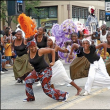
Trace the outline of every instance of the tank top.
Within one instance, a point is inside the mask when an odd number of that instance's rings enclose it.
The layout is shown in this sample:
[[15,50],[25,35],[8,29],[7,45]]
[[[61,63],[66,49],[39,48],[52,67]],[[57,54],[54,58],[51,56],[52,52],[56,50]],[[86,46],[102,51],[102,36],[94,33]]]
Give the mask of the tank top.
[[37,52],[34,58],[32,60],[29,55],[29,61],[32,65],[37,73],[38,72],[39,72],[43,70],[48,67],[50,66],[45,62],[44,57],[44,55],[40,56],[38,54],[39,49],[38,51],[37,49]]
[[[27,50],[26,46],[28,45],[24,45],[24,40],[23,38],[22,43],[20,46],[15,46],[14,44],[14,49],[16,52],[16,53],[19,57],[25,54],[27,54]],[[15,44],[15,39],[14,42]]]
[[[59,59],[58,54],[58,52],[55,52],[55,62]],[[48,56],[50,62],[52,62],[52,54],[49,53]]]
[[109,53],[110,56],[110,48],[107,48],[107,52]]
[[37,47],[39,48],[43,48],[47,47],[47,37],[45,36],[44,35],[41,42],[37,42],[37,37],[35,38],[37,43]]
[[108,32],[107,30],[105,35],[102,35],[102,30],[100,30],[100,41],[103,42],[107,42],[106,35],[107,37]]
[[81,45],[79,48],[80,52],[82,52],[84,56],[88,59],[89,62],[93,64],[95,60],[96,61],[97,61],[101,58],[99,57],[101,56],[97,55],[95,45],[91,45],[90,48],[90,53],[88,54],[84,53],[83,48]]

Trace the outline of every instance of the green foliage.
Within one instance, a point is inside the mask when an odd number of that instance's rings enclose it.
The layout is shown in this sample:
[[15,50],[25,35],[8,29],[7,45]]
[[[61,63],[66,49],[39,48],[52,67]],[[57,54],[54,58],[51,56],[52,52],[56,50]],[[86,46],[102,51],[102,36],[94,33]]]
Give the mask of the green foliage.
[[40,0],[36,0],[36,1],[31,0],[29,1],[30,0],[25,0],[25,7],[26,11],[31,10],[32,10],[32,12],[36,15],[40,14],[39,13],[39,12],[38,8],[35,7],[39,7],[39,6],[41,2]]
[[[5,13],[7,13],[7,1],[6,0],[2,0],[1,2],[0,0],[1,5],[0,9],[1,7],[1,19],[4,19],[6,23],[7,22],[9,26],[11,23],[12,20],[15,24],[16,23],[18,22],[15,20],[13,20],[14,16],[9,16]],[[38,15],[38,9],[34,8],[37,7],[40,5],[40,0],[36,0],[36,1],[31,0],[29,1],[30,0],[25,0],[25,8],[27,12],[30,8],[33,12],[34,13],[36,14],[34,15]]]

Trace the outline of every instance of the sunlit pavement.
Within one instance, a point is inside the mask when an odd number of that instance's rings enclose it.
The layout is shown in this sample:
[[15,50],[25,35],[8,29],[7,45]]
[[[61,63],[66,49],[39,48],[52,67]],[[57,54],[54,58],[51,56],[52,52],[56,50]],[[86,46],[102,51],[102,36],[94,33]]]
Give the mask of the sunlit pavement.
[[[13,72],[12,67],[8,67],[8,69],[9,71],[2,74],[1,75],[1,109],[110,109],[110,86],[108,90],[108,88],[96,88],[98,89],[93,88],[91,94],[92,95],[84,96],[75,96],[76,92],[76,90],[73,86],[69,87],[65,86],[68,84],[62,85],[55,85],[55,88],[60,90],[69,92],[69,96],[67,102],[57,102],[57,101],[50,98],[43,93],[41,86],[37,86],[37,83],[34,83],[33,85],[34,93],[36,100],[32,102],[23,102],[23,98],[24,100],[26,98],[25,91],[24,81],[23,84],[17,84],[15,78],[14,80],[14,76]],[[87,79],[88,78],[81,78],[83,79],[79,79],[75,80],[75,83],[83,89],[82,92],[83,94],[84,90],[84,86]],[[68,75],[69,77],[69,64],[65,64],[64,61],[62,61],[64,65]]]

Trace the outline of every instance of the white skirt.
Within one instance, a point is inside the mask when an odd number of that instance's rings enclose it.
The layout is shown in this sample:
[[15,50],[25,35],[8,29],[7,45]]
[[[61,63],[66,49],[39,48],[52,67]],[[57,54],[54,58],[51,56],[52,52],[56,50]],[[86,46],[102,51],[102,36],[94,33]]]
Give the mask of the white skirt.
[[58,59],[52,67],[52,73],[51,84],[62,85],[64,85],[66,83],[71,83],[72,81],[68,76],[64,67],[61,61],[59,60]]
[[92,87],[110,87],[110,77],[108,73],[107,72],[105,64],[101,56],[99,60],[100,61],[96,61],[92,64],[90,64],[90,67],[87,81],[85,86],[85,90],[89,93],[90,93]]

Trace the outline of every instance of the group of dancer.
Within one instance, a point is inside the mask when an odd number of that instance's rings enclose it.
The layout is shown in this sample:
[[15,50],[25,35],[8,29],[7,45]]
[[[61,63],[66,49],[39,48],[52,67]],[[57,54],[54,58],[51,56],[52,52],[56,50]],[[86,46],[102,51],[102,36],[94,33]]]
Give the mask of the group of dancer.
[[[35,99],[34,93],[32,87],[33,83],[40,81],[43,91],[46,95],[58,101],[66,101],[68,97],[69,94],[70,93],[55,89],[54,84],[58,84],[58,85],[67,83],[72,85],[72,86],[76,88],[77,92],[76,95],[80,95],[82,90],[82,88],[81,88],[75,84],[74,80],[80,78],[89,76],[85,85],[85,91],[82,95],[86,95],[90,94],[91,88],[95,86],[100,87],[109,87],[110,85],[110,56],[108,59],[105,63],[101,56],[97,53],[97,49],[104,49],[104,56],[103,58],[106,59],[106,52],[110,53],[110,32],[107,33],[107,41],[106,43],[102,43],[96,46],[95,47],[94,42],[93,42],[88,39],[87,39],[90,35],[92,36],[95,34],[91,34],[87,35],[87,34],[81,36],[81,30],[79,35],[75,32],[70,33],[71,30],[69,30],[70,39],[69,44],[71,48],[69,50],[68,47],[68,42],[63,42],[65,43],[61,44],[62,42],[58,43],[56,38],[55,36],[51,36],[49,37],[43,36],[43,28],[39,27],[37,31],[35,28],[36,26],[32,20],[24,14],[20,14],[18,20],[22,29],[25,33],[25,38],[22,37],[22,31],[18,30],[16,33],[16,39],[12,41],[13,45],[13,52],[15,49],[17,56],[14,62],[13,68],[15,79],[21,78],[20,79],[25,81],[25,89],[27,97],[27,98],[22,101],[34,101]],[[69,78],[64,67],[62,63],[59,59],[60,53],[68,54],[68,60],[72,59],[71,61],[70,68],[70,77],[72,78]],[[73,55],[74,53],[76,56],[73,60]],[[62,45],[66,47],[62,49]],[[24,23],[22,19],[26,20],[25,21]],[[67,41],[69,39],[67,39],[63,41]],[[72,30],[75,31],[75,29]]]

